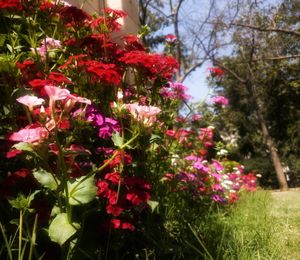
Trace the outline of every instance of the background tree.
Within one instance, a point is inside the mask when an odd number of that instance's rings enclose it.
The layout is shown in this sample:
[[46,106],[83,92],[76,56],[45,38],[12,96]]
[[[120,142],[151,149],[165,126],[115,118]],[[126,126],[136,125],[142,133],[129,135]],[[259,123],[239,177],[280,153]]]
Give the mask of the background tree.
[[195,7],[200,5],[198,0],[190,0],[186,1],[182,0],[139,0],[140,12],[140,21],[142,26],[147,25],[153,33],[143,37],[145,44],[152,48],[164,48],[178,60],[180,67],[176,75],[176,81],[182,82],[192,73],[202,66],[204,62],[208,60],[209,54],[215,50],[216,46],[214,43],[216,36],[212,25],[208,22],[214,15],[216,5],[215,0],[210,0],[203,3],[201,12]]
[[[290,167],[297,170],[299,162],[296,158],[300,151],[295,147],[299,142],[299,138],[294,130],[299,124],[299,106],[297,100],[299,96],[299,42],[297,16],[299,16],[299,4],[295,1],[287,0],[276,6],[265,8],[254,1],[248,5],[248,12],[244,11],[242,17],[226,25],[233,29],[232,40],[233,52],[229,55],[220,55],[219,58],[213,57],[215,63],[227,72],[223,81],[217,90],[229,97],[231,102],[231,110],[233,114],[241,115],[232,117],[241,137],[240,152],[249,158],[260,158],[266,148],[271,158],[276,173],[280,188],[284,190],[288,187],[283,173],[282,162],[291,162],[291,157],[295,160]],[[257,140],[264,140],[266,147],[257,144]]]

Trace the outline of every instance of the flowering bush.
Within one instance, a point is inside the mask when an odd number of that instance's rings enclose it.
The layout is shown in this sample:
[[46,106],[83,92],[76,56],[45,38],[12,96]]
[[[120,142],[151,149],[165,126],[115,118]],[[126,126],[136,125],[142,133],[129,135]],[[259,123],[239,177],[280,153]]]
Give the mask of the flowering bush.
[[[138,240],[129,234],[136,231],[136,236],[145,239],[149,237],[148,220],[163,209],[170,192],[189,197],[188,200],[223,204],[236,202],[240,189],[255,190],[255,176],[244,174],[242,166],[221,156],[214,159],[214,132],[212,127],[197,127],[202,115],[195,114],[185,118],[177,117],[181,102],[190,99],[185,93],[186,87],[180,83],[171,83],[172,75],[178,66],[176,60],[170,56],[148,53],[135,36],[124,36],[124,43],[121,47],[111,40],[110,34],[120,29],[118,19],[126,15],[122,12],[104,8],[100,17],[92,16],[82,10],[59,1],[10,1],[0,1],[0,11],[2,27],[0,48],[1,94],[1,151],[0,202],[8,214],[1,214],[1,228],[3,239],[12,241],[10,247],[6,242],[7,256],[22,258],[21,253],[29,255],[26,259],[44,257],[51,260],[60,257],[68,259],[91,259],[108,254],[108,250],[133,256],[134,252],[127,248],[130,243],[135,244]],[[227,105],[226,99],[217,98],[214,103]],[[16,231],[19,237],[18,244],[13,238]],[[17,223],[10,220],[19,218]]]

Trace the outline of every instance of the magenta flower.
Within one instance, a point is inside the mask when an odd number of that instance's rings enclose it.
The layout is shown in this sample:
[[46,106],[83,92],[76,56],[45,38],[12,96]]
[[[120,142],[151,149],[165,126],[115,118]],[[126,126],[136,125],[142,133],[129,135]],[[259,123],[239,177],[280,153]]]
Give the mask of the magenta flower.
[[229,104],[229,100],[226,98],[222,96],[216,96],[211,99],[211,100],[214,104],[218,105],[222,105],[227,106]]
[[42,105],[42,104],[44,101],[44,99],[36,97],[37,96],[26,95],[24,96],[23,96],[17,99],[16,100],[20,103],[28,107],[30,111],[32,111],[34,106]]
[[35,125],[31,125],[26,128],[22,129],[17,132],[13,133],[9,138],[10,141],[22,142],[33,143],[42,141],[44,139],[48,138],[48,132],[46,128],[42,127],[32,127]]
[[162,88],[160,92],[162,96],[172,100],[179,100],[186,101],[190,99],[192,97],[186,94],[187,89],[188,88],[181,83],[177,82],[168,82],[168,84],[164,87]]
[[73,117],[81,117],[88,122],[89,122],[98,129],[98,136],[101,138],[106,139],[111,137],[114,131],[115,132],[119,132],[120,130],[120,126],[118,122],[114,119],[112,118],[106,117],[99,112],[98,108],[94,105],[88,105],[85,110],[80,109],[76,110],[73,114]]

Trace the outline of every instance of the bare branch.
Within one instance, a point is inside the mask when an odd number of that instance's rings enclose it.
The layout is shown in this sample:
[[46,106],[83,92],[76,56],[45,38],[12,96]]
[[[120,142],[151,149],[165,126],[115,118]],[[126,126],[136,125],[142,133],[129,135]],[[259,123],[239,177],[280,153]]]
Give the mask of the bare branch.
[[244,24],[233,22],[235,23],[231,23],[232,25],[240,27],[248,28],[259,31],[266,32],[279,32],[291,35],[295,35],[299,37],[300,37],[300,32],[292,30],[277,28],[273,27],[269,27],[265,28],[266,27],[261,27],[249,24]]
[[181,82],[182,82],[193,72],[198,68],[202,66],[205,61],[206,60],[204,60],[200,62],[195,64],[187,69],[188,70],[184,71],[184,74],[179,78],[180,79],[176,81]]

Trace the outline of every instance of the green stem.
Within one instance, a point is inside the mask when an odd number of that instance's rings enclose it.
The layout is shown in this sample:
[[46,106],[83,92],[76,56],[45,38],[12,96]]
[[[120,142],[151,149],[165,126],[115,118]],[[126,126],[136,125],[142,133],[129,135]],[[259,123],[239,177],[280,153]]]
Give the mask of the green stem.
[[31,260],[32,258],[33,249],[35,245],[36,239],[36,234],[37,220],[38,216],[36,213],[33,227],[33,229],[30,241],[30,247],[28,259]]
[[[63,188],[63,192],[65,196],[65,207],[66,207],[65,211],[67,214],[69,222],[71,222],[71,207],[69,203],[69,198],[68,185],[67,180],[68,182],[67,169],[66,164],[65,164],[63,151],[58,137],[57,134],[57,129],[55,132],[55,138],[58,148],[58,164],[61,171],[62,181]],[[61,207],[61,211],[64,212],[62,208]]]
[[22,233],[23,229],[22,231],[23,225],[23,214],[22,210],[20,210],[19,223],[19,236],[18,251],[18,260],[19,260],[23,259],[21,258],[22,250]]
[[4,241],[5,245],[7,249],[7,253],[10,260],[13,260],[11,247],[10,246],[7,239],[7,236],[6,236],[4,228],[0,222],[0,227],[1,231]]
[[[138,133],[131,138],[131,139],[121,146],[120,146],[118,150],[116,150],[112,156],[101,166],[95,170],[92,171],[87,174],[82,180],[78,182],[74,188],[71,190],[76,191],[77,187],[83,182],[89,178],[93,175],[99,172],[100,172],[107,167],[110,163],[119,153],[122,150],[132,143],[139,135],[141,133]],[[71,191],[70,196],[72,196],[72,192]]]
[[33,123],[31,115],[29,110],[26,106],[25,109],[25,110],[27,118],[29,123],[32,124]]

